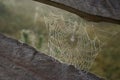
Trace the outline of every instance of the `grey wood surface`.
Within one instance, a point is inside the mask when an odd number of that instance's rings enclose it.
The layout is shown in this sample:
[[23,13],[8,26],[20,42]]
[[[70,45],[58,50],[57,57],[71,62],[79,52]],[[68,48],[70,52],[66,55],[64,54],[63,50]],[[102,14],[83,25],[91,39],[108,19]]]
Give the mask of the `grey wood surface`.
[[36,1],[41,2],[47,4],[60,8],[61,8],[76,14],[86,19],[86,20],[97,21],[95,22],[102,21],[116,23],[120,24],[120,0],[33,0]]
[[76,69],[74,66],[65,64],[62,63],[49,56],[48,56],[43,53],[37,51],[33,48],[26,44],[20,42],[14,39],[9,38],[1,34],[0,35],[0,80],[102,80],[104,79],[100,78],[93,74],[89,73],[87,74],[82,71]]

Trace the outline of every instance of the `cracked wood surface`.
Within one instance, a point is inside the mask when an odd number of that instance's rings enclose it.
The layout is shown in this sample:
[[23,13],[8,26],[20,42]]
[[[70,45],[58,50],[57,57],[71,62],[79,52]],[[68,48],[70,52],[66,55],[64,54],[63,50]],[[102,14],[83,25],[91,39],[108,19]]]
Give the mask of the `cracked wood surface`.
[[36,1],[50,5],[63,9],[76,14],[87,20],[98,22],[108,22],[120,24],[120,0],[33,0]]
[[20,42],[14,39],[9,38],[5,36],[2,34],[0,34],[0,80],[102,80],[104,79],[100,78],[93,74],[89,73],[87,74],[82,71],[76,69],[74,66],[61,63],[53,58],[35,50],[35,49],[26,44]]

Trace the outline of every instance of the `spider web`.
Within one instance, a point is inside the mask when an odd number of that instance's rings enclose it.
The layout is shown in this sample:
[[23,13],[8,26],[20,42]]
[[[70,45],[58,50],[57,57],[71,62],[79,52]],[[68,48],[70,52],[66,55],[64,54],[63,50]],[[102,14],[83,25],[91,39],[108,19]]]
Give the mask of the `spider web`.
[[48,53],[52,56],[58,59],[63,62],[70,63],[68,64],[74,65],[82,70],[87,71],[89,70],[100,49],[100,42],[99,40],[95,35],[93,39],[91,39],[87,31],[87,25],[81,20],[79,25],[78,22],[70,20],[65,20],[63,16],[59,15],[57,15],[50,13],[49,16],[45,17],[44,16],[45,21],[48,31],[49,35],[48,42],[48,46],[49,50]]

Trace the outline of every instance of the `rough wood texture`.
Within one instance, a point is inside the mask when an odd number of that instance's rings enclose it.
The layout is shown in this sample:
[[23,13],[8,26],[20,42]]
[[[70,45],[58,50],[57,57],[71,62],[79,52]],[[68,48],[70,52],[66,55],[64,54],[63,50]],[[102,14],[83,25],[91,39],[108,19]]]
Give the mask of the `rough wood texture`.
[[120,0],[35,0],[33,1],[37,1],[47,4],[63,9],[64,9],[71,12],[76,14],[88,20],[97,22],[102,21],[115,23],[120,24]]
[[37,51],[33,48],[29,46],[26,44],[21,43],[16,40],[9,38],[1,34],[0,35],[0,80],[103,80],[103,79],[98,77],[93,74],[89,73],[87,74],[82,71],[76,69],[74,66],[61,63],[53,58]]

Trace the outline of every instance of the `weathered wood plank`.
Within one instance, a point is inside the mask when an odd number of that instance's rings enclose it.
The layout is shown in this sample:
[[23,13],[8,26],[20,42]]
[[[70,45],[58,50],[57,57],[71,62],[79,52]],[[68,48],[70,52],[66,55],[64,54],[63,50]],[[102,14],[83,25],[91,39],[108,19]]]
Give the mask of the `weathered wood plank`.
[[101,21],[115,23],[120,24],[120,0],[33,0],[36,1],[50,5],[63,9],[76,14],[87,20],[98,22],[100,21],[101,23]]
[[93,74],[89,73],[87,74],[82,71],[76,69],[74,66],[61,63],[53,58],[37,51],[33,48],[26,44],[21,43],[18,41],[7,37],[1,34],[0,35],[0,80],[103,80],[103,79],[98,77]]

